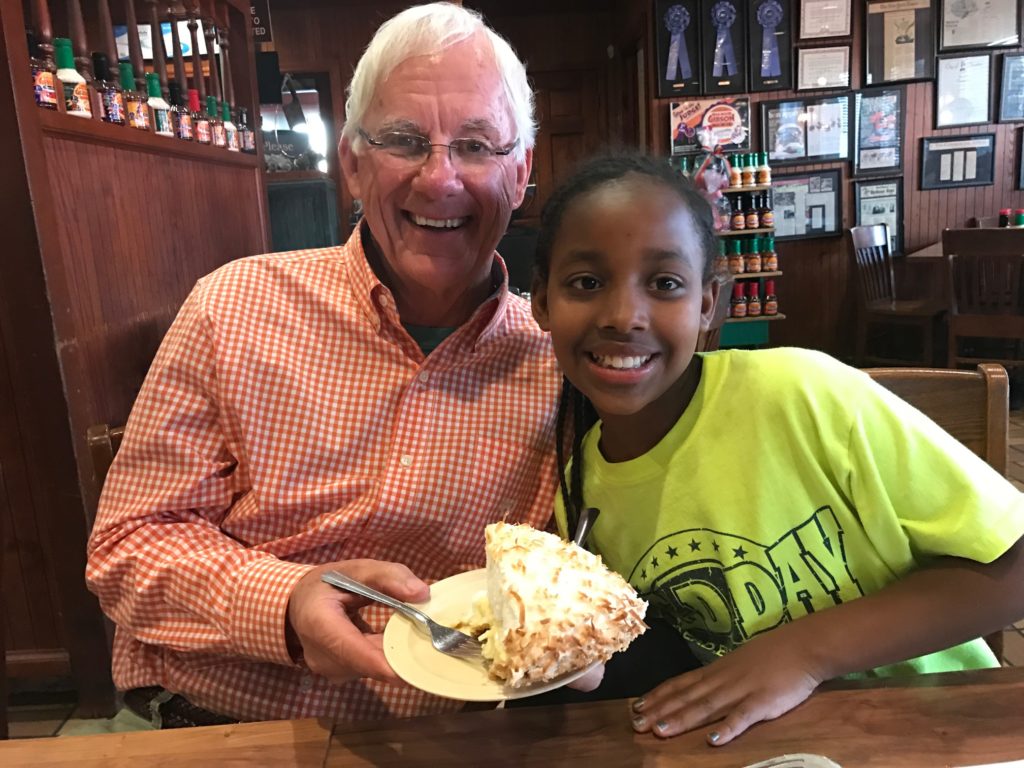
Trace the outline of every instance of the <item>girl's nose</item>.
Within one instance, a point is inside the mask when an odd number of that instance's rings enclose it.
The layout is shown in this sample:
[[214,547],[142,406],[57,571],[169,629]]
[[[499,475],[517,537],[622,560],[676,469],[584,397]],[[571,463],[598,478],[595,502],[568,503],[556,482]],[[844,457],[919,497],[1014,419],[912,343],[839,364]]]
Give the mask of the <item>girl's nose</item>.
[[454,193],[461,189],[462,184],[459,170],[456,166],[450,154],[450,148],[443,146],[433,146],[430,154],[419,169],[413,180],[413,186],[415,190],[431,197],[443,197]]
[[648,324],[648,310],[646,301],[635,291],[629,288],[622,288],[608,291],[607,298],[603,311],[602,322],[603,327],[623,333],[645,329]]

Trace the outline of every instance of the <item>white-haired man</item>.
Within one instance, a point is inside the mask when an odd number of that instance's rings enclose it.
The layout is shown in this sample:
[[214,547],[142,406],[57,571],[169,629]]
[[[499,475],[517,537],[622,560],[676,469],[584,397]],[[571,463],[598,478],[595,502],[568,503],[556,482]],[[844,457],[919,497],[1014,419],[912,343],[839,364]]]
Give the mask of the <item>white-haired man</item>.
[[403,600],[426,599],[428,583],[483,564],[482,527],[498,518],[546,525],[554,492],[553,415],[559,381],[547,339],[534,324],[526,302],[508,293],[506,270],[494,250],[528,184],[535,130],[530,87],[514,51],[471,11],[442,3],[408,9],[383,25],[361,59],[351,83],[340,153],[345,178],[366,216],[343,247],[252,257],[227,265],[199,282],[161,345],[129,420],[124,442],[108,477],[89,547],[88,583],[118,627],[114,652],[114,679],[131,708],[167,726],[308,716],[360,719],[450,711],[462,705],[414,690],[399,681],[383,655],[380,634],[387,614],[321,583],[321,572],[335,568]]

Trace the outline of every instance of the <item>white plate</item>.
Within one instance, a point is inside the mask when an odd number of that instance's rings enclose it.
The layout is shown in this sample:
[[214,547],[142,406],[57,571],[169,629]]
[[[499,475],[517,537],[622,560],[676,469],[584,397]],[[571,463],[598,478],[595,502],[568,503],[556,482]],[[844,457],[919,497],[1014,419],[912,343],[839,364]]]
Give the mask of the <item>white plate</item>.
[[[383,647],[386,658],[398,675],[410,685],[432,694],[463,701],[493,701],[528,697],[558,688],[582,676],[593,666],[567,674],[548,682],[520,688],[507,687],[489,677],[482,657],[466,659],[446,655],[433,648],[428,635],[409,619],[395,612],[388,622],[383,633]],[[453,576],[433,584],[429,601],[417,605],[436,621],[451,626],[469,616],[473,601],[479,593],[486,591],[486,569],[478,569]]]

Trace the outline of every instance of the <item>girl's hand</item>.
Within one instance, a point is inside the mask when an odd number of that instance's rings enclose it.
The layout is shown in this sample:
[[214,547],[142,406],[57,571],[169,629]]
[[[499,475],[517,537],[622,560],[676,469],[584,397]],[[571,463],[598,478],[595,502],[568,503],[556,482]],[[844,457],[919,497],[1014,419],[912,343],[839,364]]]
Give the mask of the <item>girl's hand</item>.
[[633,703],[633,726],[637,732],[651,732],[660,737],[671,737],[721,720],[707,735],[707,742],[716,746],[727,743],[758,722],[776,718],[794,708],[808,698],[822,680],[808,662],[808,655],[790,642],[786,632],[775,630],[757,638],[706,666],[671,679]]

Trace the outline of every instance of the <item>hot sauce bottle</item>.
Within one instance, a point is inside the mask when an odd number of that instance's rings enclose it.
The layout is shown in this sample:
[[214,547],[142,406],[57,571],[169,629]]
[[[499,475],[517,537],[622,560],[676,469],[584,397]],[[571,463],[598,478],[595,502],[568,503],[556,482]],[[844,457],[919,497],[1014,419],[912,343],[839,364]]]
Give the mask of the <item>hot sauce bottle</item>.
[[747,303],[744,294],[743,282],[736,282],[733,286],[733,293],[730,305],[730,315],[734,318],[743,318],[747,316]]
[[174,137],[174,130],[170,115],[170,105],[163,99],[158,75],[154,73],[146,73],[146,79],[149,98],[148,103],[153,129],[158,136]]
[[207,113],[209,119],[213,145],[222,148],[227,146],[225,127],[220,117],[220,112],[217,99],[212,96],[208,96],[206,101]]
[[740,187],[742,184],[742,176],[740,167],[740,163],[742,159],[742,155],[735,154],[731,156],[728,161],[729,165],[729,186],[732,188]]
[[210,122],[205,112],[200,110],[199,95],[197,89],[189,89],[189,107],[191,115],[197,143],[209,145],[211,142],[211,127]]
[[746,227],[746,219],[742,204],[741,196],[737,195],[730,200],[733,207],[730,224],[730,230],[744,230]]
[[744,271],[744,260],[740,248],[740,243],[735,238],[729,241],[729,253],[727,261],[727,266],[729,274],[742,274]]
[[112,78],[106,53],[94,52],[92,56],[95,76],[92,85],[97,94],[100,107],[100,119],[111,124],[122,125],[126,123],[125,105],[122,91],[118,83]]
[[42,51],[34,35],[29,31],[27,38],[35,102],[41,108],[56,110],[58,106],[56,68],[55,63],[51,57]]
[[85,118],[92,118],[92,108],[86,79],[76,70],[72,49],[71,40],[67,38],[55,38],[54,42],[56,54],[57,77],[62,84],[65,106],[67,114]]
[[751,230],[760,228],[760,216],[758,208],[755,202],[755,194],[748,195],[748,200],[745,212],[745,228]]
[[168,84],[171,109],[170,113],[174,134],[179,140],[193,141],[193,126],[191,112],[183,105],[180,86],[173,80]]
[[767,185],[771,184],[771,170],[769,165],[768,154],[769,153],[765,152],[759,155],[760,159],[756,176],[758,185]]
[[753,157],[745,154],[741,168],[742,186],[746,187],[755,186],[756,182],[756,170]]
[[123,61],[120,65],[120,79],[125,101],[125,107],[128,123],[131,127],[141,130],[149,130],[148,95],[135,90],[134,72],[131,64]]
[[760,251],[760,243],[758,238],[754,238],[749,242],[744,261],[744,268],[746,273],[757,273],[761,271],[762,267],[762,263]]
[[763,310],[764,316],[775,316],[778,312],[778,302],[775,293],[774,279],[769,279],[765,281],[765,296]]
[[241,146],[242,152],[253,154],[256,152],[255,137],[255,133],[249,125],[248,112],[246,108],[239,109],[239,128],[241,140]]
[[222,103],[222,120],[225,133],[227,148],[229,151],[240,152],[239,130],[232,120],[230,105],[226,101]]
[[766,192],[761,194],[761,200],[759,208],[760,214],[760,223],[763,228],[774,228],[774,213],[769,202],[770,198],[769,194]]
[[777,254],[774,247],[774,236],[769,236],[762,239],[762,248],[761,252],[762,260],[762,267],[763,271],[770,272],[778,271],[779,266]]
[[757,280],[747,282],[747,317],[757,317],[762,315],[762,306],[760,297],[758,291],[760,287]]
[[715,275],[722,275],[727,274],[729,270],[726,239],[722,238],[716,238],[717,242],[717,252],[713,264],[713,271]]

